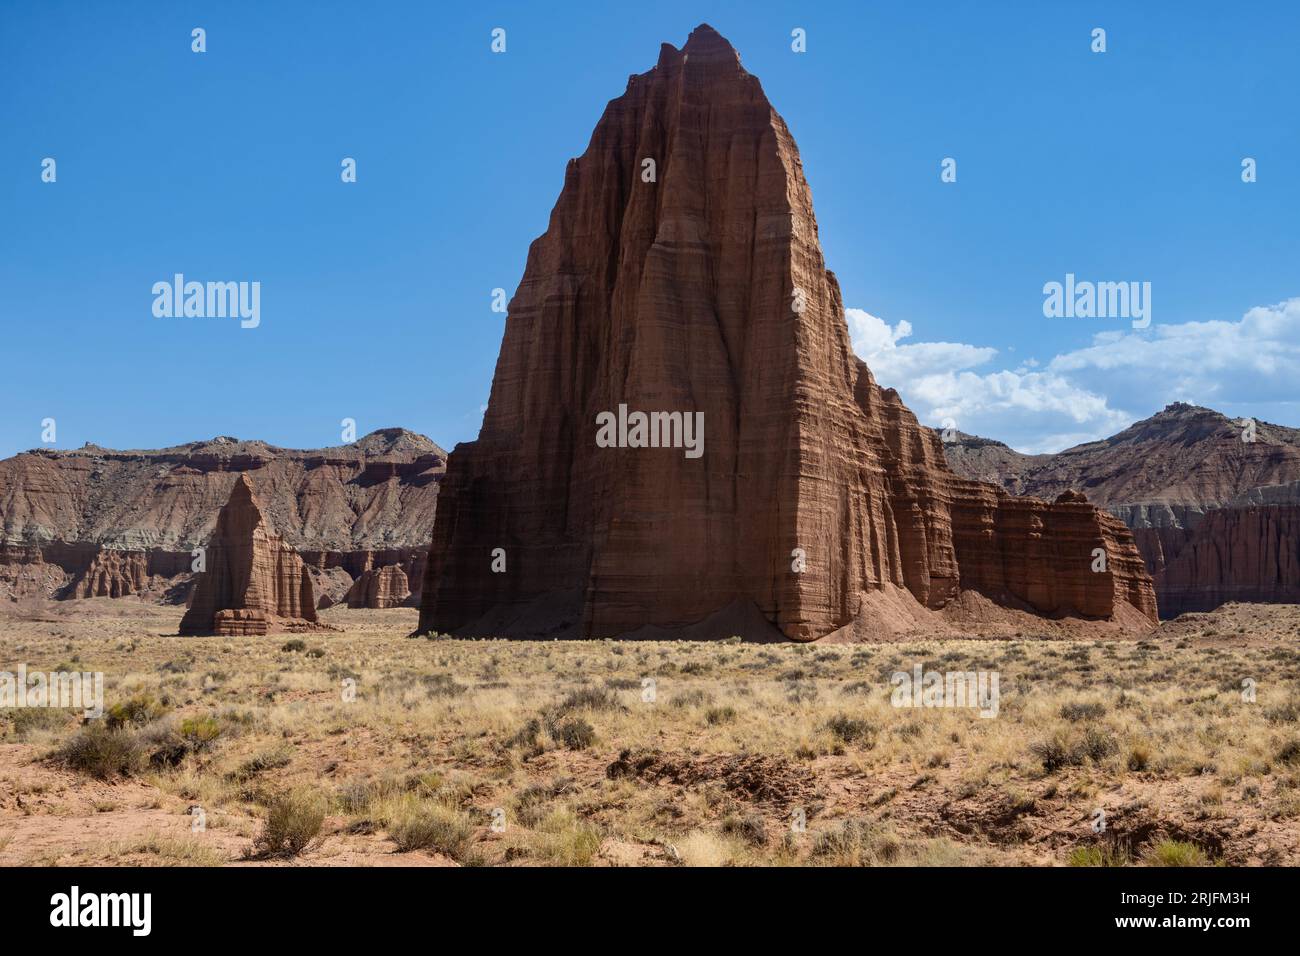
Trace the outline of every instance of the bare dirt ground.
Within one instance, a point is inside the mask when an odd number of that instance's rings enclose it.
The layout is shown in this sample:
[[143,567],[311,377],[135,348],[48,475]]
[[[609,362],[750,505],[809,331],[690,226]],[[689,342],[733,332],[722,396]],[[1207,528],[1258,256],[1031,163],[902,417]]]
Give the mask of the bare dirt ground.
[[[414,610],[323,612],[338,632],[233,639],[175,637],[181,610],[101,598],[0,610],[0,671],[102,671],[108,718],[83,726],[75,713],[44,708],[0,708],[0,865],[991,865],[1300,864],[1300,607],[1236,605],[1166,623],[1147,640],[918,640],[879,645],[766,645],[604,641],[538,643],[413,639]],[[966,707],[894,707],[890,675],[917,667],[938,672],[997,671],[1000,695],[996,718]]]

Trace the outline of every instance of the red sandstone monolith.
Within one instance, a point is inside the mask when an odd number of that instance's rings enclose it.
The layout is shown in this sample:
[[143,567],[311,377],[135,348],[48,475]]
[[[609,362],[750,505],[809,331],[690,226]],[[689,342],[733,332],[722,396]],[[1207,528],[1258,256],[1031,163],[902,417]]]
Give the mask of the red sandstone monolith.
[[206,570],[198,576],[191,604],[180,624],[180,634],[263,635],[276,628],[317,622],[316,603],[309,573],[297,553],[269,529],[247,475],[241,475],[235,483],[229,500],[219,513],[215,531],[205,551]]
[[[791,133],[726,39],[701,25],[680,51],[665,43],[654,70],[630,78],[626,93],[609,103],[583,156],[570,162],[546,233],[534,242],[508,315],[491,395],[479,437],[452,452],[439,501],[422,599],[419,630],[489,635],[602,638],[631,632],[816,639],[877,615],[918,620],[973,592],[1020,611],[1149,622],[1156,612],[1151,584],[1126,527],[1085,502],[1014,499],[992,486],[960,479],[947,468],[937,435],[921,427],[892,390],[879,388],[851,347],[838,285],[824,264],[809,189]],[[672,414],[645,444],[621,423],[634,412]],[[683,426],[702,415],[703,444],[690,448]],[[613,448],[601,427],[607,415],[618,419]],[[1107,556],[1103,571],[1091,570],[1098,548]]]

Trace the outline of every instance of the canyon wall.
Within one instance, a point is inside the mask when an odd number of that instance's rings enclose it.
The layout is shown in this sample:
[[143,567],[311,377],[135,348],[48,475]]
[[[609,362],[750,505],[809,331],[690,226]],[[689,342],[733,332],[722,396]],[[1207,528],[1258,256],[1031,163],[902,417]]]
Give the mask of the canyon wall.
[[954,470],[969,477],[989,477],[1016,494],[1054,494],[1066,488],[1085,488],[1093,501],[1108,508],[1129,527],[1154,583],[1161,617],[1170,618],[1189,611],[1207,611],[1229,601],[1288,603],[1300,601],[1300,430],[1260,421],[1251,423],[1186,403],[1175,403],[1112,437],[1049,455],[1021,455],[1001,443],[962,434],[943,448]]
[[69,451],[38,449],[0,462],[0,598],[136,597],[183,604],[190,592],[192,553],[213,535],[217,515],[241,473],[254,476],[271,525],[317,574],[340,568],[350,576],[346,585],[372,567],[400,564],[413,582],[420,583],[446,454],[428,438],[400,429],[384,429],[345,446],[308,450],[284,449],[261,442],[222,438],[159,450],[117,451],[91,446]]

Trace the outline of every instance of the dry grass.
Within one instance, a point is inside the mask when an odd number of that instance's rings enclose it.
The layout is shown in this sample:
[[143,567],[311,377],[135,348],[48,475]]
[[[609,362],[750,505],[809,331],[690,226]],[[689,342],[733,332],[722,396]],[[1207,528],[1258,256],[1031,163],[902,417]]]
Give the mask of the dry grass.
[[[171,608],[94,617],[106,602],[80,602],[78,618],[7,623],[0,667],[53,668],[76,652],[81,670],[103,670],[113,728],[59,717],[0,715],[0,746],[15,799],[0,806],[0,862],[125,860],[151,854],[167,862],[207,864],[253,857],[280,863],[306,852],[312,864],[446,862],[495,865],[815,865],[1300,863],[1300,617],[1293,608],[1185,618],[1147,641],[934,641],[858,646],[411,640],[412,611],[329,611],[325,617],[344,631],[312,636],[313,657],[285,638],[177,638]],[[986,720],[970,709],[894,708],[889,676],[920,663],[927,670],[1000,672],[999,716]],[[72,821],[83,815],[116,829],[149,828],[145,836],[92,841],[70,826],[60,839],[29,837],[24,821],[33,816]],[[207,813],[207,832],[189,833],[190,808]],[[655,700],[642,700],[646,677],[655,679]],[[1245,702],[1240,687],[1249,678],[1258,698]],[[343,680],[356,681],[356,699],[344,700]],[[1099,807],[1108,826],[1093,830]]]

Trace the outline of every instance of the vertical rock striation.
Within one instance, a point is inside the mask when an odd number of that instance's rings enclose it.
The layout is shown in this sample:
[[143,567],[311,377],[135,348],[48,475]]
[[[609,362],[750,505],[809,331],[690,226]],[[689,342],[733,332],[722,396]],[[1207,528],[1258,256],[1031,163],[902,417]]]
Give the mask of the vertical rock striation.
[[[735,621],[760,621],[791,639],[817,639],[879,610],[881,595],[913,611],[946,608],[967,588],[1020,609],[1108,618],[1130,612],[1143,622],[1155,616],[1151,585],[1124,525],[1079,500],[1023,501],[949,472],[935,434],[920,427],[892,390],[881,390],[851,349],[838,284],[823,262],[809,188],[791,134],[733,48],[710,27],[700,26],[680,51],[665,43],[655,69],[630,79],[626,93],[609,103],[584,155],[570,162],[547,232],[531,245],[522,281],[512,301],[481,436],[452,452],[442,487],[422,597],[420,629],[476,634],[606,637],[648,626],[687,627],[733,608]],[[629,410],[703,415],[703,453],[695,458],[681,447],[601,447],[596,417]],[[1089,570],[1097,546],[1110,554],[1108,571]]]
[[373,568],[363,572],[351,586],[344,598],[349,608],[361,608],[380,609],[404,606],[410,596],[410,590],[406,573],[400,565],[393,564],[378,568]]
[[229,501],[219,512],[215,533],[206,548],[206,570],[199,575],[190,606],[179,627],[182,635],[212,634],[231,635],[267,634],[276,625],[317,622],[316,605],[308,569],[294,550],[268,528],[248,478],[242,473],[235,482]]

